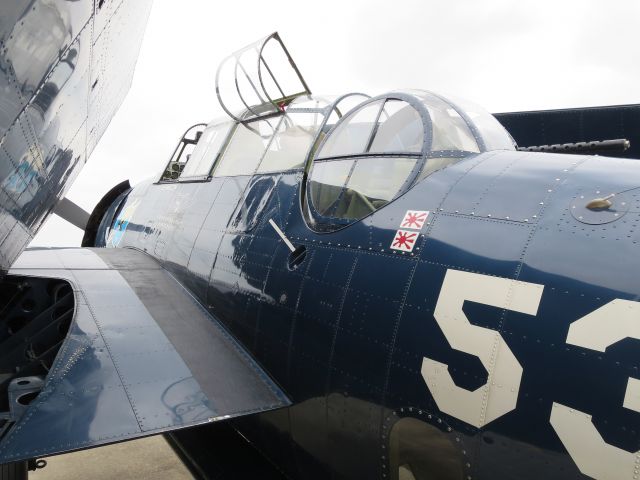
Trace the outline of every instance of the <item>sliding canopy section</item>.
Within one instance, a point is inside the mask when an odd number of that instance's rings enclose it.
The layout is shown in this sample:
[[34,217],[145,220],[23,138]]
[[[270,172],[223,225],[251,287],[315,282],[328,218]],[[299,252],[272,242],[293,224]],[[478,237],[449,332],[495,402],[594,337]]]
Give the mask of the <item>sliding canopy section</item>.
[[274,33],[251,44],[232,54],[221,62],[216,74],[216,93],[220,104],[227,114],[237,121],[244,122],[279,114],[294,98],[311,93],[305,81],[277,32]]

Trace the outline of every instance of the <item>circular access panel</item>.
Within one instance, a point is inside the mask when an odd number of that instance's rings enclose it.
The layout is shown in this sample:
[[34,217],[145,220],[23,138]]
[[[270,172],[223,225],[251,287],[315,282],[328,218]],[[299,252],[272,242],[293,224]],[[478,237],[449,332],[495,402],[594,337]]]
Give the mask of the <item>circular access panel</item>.
[[[600,225],[614,222],[626,214],[629,209],[629,203],[623,194],[616,194],[609,197],[615,190],[599,189],[587,189],[580,191],[572,201],[570,207],[571,214],[577,220],[582,223],[592,225]],[[611,205],[606,208],[592,209],[586,207],[593,199],[608,198]]]

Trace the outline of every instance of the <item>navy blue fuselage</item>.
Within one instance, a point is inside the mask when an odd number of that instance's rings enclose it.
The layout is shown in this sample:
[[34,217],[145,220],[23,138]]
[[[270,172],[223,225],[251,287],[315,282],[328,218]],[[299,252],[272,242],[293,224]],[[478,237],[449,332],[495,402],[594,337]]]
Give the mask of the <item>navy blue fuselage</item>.
[[[621,453],[640,451],[640,416],[625,395],[630,377],[638,378],[640,343],[625,336],[602,351],[567,343],[569,325],[617,299],[636,301],[640,292],[638,247],[640,211],[640,165],[636,160],[509,151],[492,151],[473,155],[427,176],[399,197],[362,219],[329,234],[312,231],[303,216],[301,195],[305,190],[303,170],[229,177],[215,177],[201,182],[139,184],[128,195],[118,217],[125,231],[112,239],[118,246],[143,250],[160,261],[254,356],[295,403],[290,408],[237,420],[235,426],[278,466],[292,478],[402,478],[403,465],[415,472],[434,470],[434,478],[504,479],[585,478],[573,458],[583,459],[584,453],[570,453],[549,419],[557,405],[590,416],[604,443]],[[499,334],[522,368],[520,387],[510,389],[517,400],[515,407],[475,426],[443,411],[426,382],[423,363],[425,357],[445,365],[455,384],[468,392],[486,388],[489,407],[504,386],[487,382],[487,370],[476,355],[454,348],[433,314],[448,270],[542,285],[542,294],[534,314],[479,301],[465,301],[464,315],[479,331]],[[389,248],[407,210],[430,212],[411,254]],[[306,246],[305,260],[291,267],[290,251],[268,220],[278,225],[295,247]],[[618,192],[614,210],[586,210],[587,201]],[[491,355],[497,365],[503,350]]]

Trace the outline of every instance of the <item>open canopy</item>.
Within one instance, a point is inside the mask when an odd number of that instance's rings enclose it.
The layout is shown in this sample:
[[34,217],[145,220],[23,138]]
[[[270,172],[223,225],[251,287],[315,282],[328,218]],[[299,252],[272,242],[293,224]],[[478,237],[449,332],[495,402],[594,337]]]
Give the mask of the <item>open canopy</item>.
[[220,104],[227,114],[237,121],[246,121],[269,116],[281,112],[287,104],[297,97],[311,93],[307,85],[277,32],[276,32],[235,52],[221,62],[216,75],[216,91]]

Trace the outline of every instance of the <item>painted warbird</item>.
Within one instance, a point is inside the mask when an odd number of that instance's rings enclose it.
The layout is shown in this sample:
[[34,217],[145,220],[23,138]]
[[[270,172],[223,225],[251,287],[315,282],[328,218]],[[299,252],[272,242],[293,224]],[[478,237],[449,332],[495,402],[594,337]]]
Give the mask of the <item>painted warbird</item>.
[[219,68],[215,87],[227,117],[189,128],[160,174],[131,188],[127,181],[116,186],[98,203],[86,224],[82,248],[26,250],[4,277],[2,292],[3,425],[0,431],[0,462],[18,462],[164,432],[196,474],[210,478],[373,479],[636,479],[640,474],[639,279],[640,163],[636,160],[640,119],[640,105],[492,115],[468,102],[421,90],[392,92],[374,97],[355,93],[333,98],[313,95],[279,37],[276,33],[228,57]]

